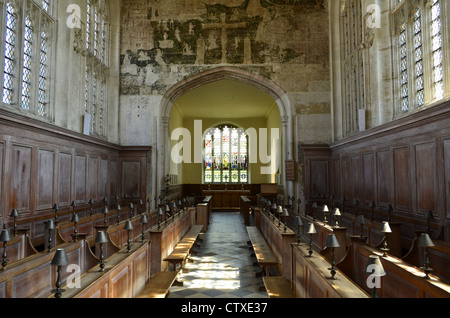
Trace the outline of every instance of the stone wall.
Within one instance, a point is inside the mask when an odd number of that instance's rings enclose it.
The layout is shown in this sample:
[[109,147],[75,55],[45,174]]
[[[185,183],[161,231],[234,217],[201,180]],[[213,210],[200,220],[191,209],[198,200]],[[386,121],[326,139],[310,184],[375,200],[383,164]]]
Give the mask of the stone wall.
[[310,0],[143,0],[123,0],[121,11],[121,81],[120,85],[121,125],[122,144],[154,144],[157,138],[152,132],[157,131],[160,120],[160,105],[162,97],[171,87],[184,79],[209,69],[221,66],[232,66],[267,78],[283,88],[290,98],[292,116],[297,116],[299,125],[291,128],[298,142],[314,143],[329,142],[331,138],[331,124],[329,58],[329,36],[327,1]]

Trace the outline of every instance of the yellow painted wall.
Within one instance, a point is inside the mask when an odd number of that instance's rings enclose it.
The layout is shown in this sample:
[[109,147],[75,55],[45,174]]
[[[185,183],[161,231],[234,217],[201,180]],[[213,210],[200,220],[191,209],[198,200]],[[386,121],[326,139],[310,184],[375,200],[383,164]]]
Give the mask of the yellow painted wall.
[[[280,113],[276,104],[273,109],[266,117],[233,119],[189,118],[190,117],[183,118],[177,107],[173,108],[169,124],[170,135],[172,135],[173,130],[180,127],[186,128],[190,132],[191,138],[191,163],[184,163],[177,165],[171,160],[169,165],[170,169],[170,174],[178,175],[178,184],[199,184],[203,183],[203,174],[202,172],[203,164],[194,163],[194,120],[202,120],[202,138],[205,131],[210,128],[224,124],[231,124],[242,128],[246,130],[249,128],[255,128],[258,133],[259,138],[259,128],[267,128],[269,140],[271,136],[271,128],[280,128],[280,150],[282,154],[282,134]],[[259,159],[259,139],[258,141],[258,159],[257,163],[250,164],[250,169],[249,174],[251,183],[255,184],[266,183],[274,183],[276,179],[274,175],[261,174],[260,172],[262,165]],[[172,147],[180,141],[170,141],[170,151]],[[280,154],[280,169],[282,172],[282,157]],[[269,144],[267,154],[270,155],[271,148]],[[203,140],[200,140],[201,148],[202,150]]]

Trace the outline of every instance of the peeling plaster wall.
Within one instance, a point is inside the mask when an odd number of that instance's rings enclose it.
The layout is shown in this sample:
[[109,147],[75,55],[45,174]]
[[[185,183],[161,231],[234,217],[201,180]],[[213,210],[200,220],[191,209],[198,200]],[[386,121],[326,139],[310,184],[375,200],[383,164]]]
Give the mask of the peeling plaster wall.
[[329,36],[327,1],[311,0],[123,0],[121,11],[121,75],[120,79],[121,131],[121,143],[128,145],[154,144],[157,137],[151,132],[158,131],[161,122],[160,105],[163,96],[171,87],[186,78],[212,68],[223,66],[233,66],[265,77],[276,83],[286,91],[292,106],[291,113],[301,125],[290,127],[298,138],[297,142],[308,143],[331,142],[330,74],[329,69]]

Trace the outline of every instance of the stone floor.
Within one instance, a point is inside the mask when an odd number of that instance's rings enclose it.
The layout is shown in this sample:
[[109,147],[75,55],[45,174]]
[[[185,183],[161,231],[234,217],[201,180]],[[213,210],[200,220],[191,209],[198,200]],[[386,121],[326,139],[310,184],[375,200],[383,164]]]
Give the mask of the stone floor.
[[197,254],[191,256],[191,262],[186,264],[178,279],[183,282],[183,287],[172,286],[169,298],[268,298],[267,292],[260,292],[259,288],[264,285],[262,279],[254,275],[261,270],[258,266],[253,266],[255,258],[251,256],[247,243],[249,239],[244,222],[239,212],[213,212],[207,233],[201,235],[203,242],[200,247],[196,248]]

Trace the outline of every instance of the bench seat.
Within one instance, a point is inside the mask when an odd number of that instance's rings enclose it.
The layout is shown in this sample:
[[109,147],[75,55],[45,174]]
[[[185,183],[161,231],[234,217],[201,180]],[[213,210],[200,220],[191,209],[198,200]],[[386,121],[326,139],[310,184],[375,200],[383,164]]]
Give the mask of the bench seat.
[[269,267],[275,267],[279,265],[277,258],[275,257],[267,243],[257,227],[253,226],[247,226],[247,231],[256,257],[258,262],[267,276],[269,276]]
[[145,287],[143,291],[136,298],[166,298],[169,294],[171,286],[173,285],[178,275],[179,271],[167,271],[163,272],[159,272],[152,276],[149,282]]
[[195,225],[191,227],[191,228],[175,247],[171,254],[167,256],[164,260],[174,265],[174,269],[176,269],[176,265],[184,262],[190,254],[191,250],[198,238],[198,237],[202,230],[203,226],[201,225]]
[[295,295],[294,291],[292,289],[290,284],[284,277],[280,276],[265,276],[264,278],[263,276],[264,285],[268,294],[270,298],[296,298]]

